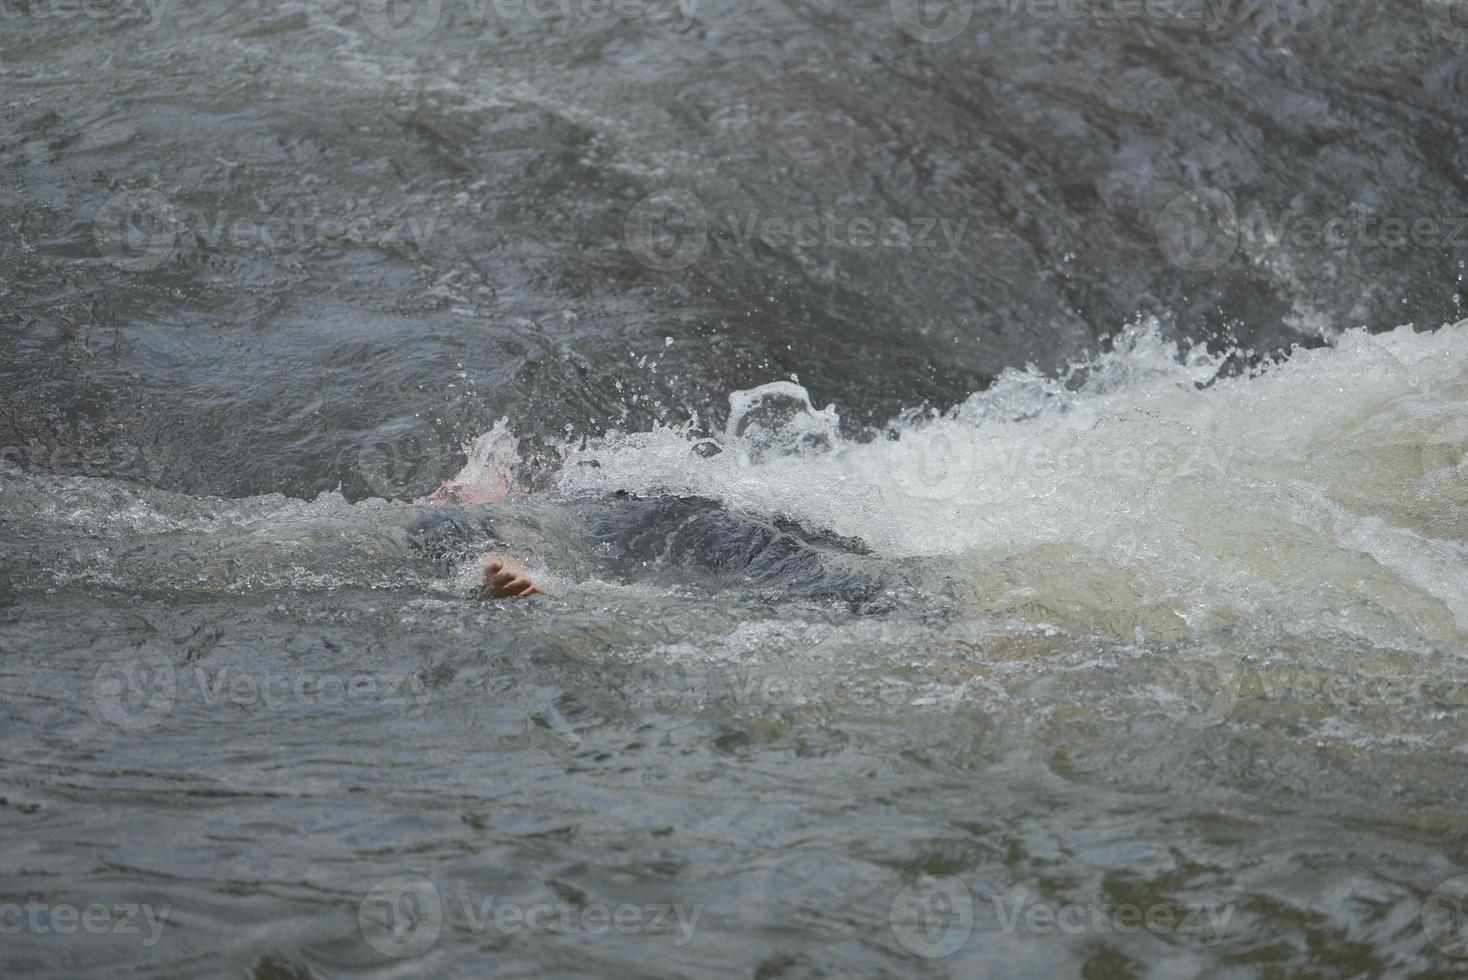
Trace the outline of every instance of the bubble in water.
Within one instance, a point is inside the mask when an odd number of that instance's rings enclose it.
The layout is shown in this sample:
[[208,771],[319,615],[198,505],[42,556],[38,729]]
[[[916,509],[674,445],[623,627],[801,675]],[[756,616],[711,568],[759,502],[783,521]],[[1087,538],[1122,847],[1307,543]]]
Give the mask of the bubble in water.
[[807,390],[794,382],[770,382],[751,390],[734,392],[729,396],[730,412],[726,433],[729,442],[738,447],[741,460],[749,464],[756,464],[777,457],[828,451],[839,442],[839,419],[832,405],[818,411],[813,408]]

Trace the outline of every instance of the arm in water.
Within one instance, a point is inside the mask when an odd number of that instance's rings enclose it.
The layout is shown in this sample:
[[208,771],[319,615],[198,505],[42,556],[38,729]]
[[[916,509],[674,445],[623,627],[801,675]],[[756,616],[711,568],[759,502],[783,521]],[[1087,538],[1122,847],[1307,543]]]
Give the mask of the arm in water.
[[[470,504],[503,502],[508,499],[509,482],[508,475],[495,471],[482,474],[480,479],[466,479],[467,466],[465,472],[446,481],[430,494],[418,499],[417,503],[457,503]],[[479,557],[478,561],[484,570],[480,594],[485,598],[501,599],[510,598],[523,598],[542,593],[538,585],[520,571],[504,553],[490,550]]]
[[[559,501],[588,555],[594,556],[601,576],[630,583],[652,576],[713,589],[757,589],[782,598],[843,602],[855,611],[876,611],[884,583],[865,543],[781,518],[744,514],[711,499],[662,494],[645,498],[618,490],[610,494]],[[507,548],[482,514],[456,511],[455,502],[496,502],[509,499],[506,483],[489,487],[457,479],[419,501],[450,504],[444,511],[421,518],[414,533],[423,548],[460,561],[473,554],[484,569],[482,591],[487,598],[514,598],[538,594],[540,588],[507,557]]]

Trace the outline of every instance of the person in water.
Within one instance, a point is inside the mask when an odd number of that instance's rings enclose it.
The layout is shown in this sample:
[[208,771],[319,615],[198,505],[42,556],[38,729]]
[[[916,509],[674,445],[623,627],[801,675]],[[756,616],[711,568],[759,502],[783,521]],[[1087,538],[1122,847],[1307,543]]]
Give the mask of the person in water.
[[[857,611],[868,611],[881,590],[877,578],[870,574],[870,552],[862,541],[808,528],[790,520],[737,513],[710,499],[690,496],[666,495],[643,497],[620,491],[611,494],[564,501],[574,517],[571,527],[585,538],[583,552],[599,563],[603,574],[628,583],[665,570],[676,570],[683,580],[718,588],[733,582],[770,590],[779,597],[838,601]],[[418,502],[443,505],[422,516],[408,531],[414,547],[449,565],[472,559],[482,568],[481,595],[494,599],[526,598],[543,593],[539,584],[522,570],[484,513],[464,506],[508,501],[508,479],[480,474],[471,479],[453,478]]]
[[[418,499],[416,503],[457,504],[499,503],[509,499],[509,483],[507,475],[492,471],[480,473],[478,479],[466,477],[467,467],[465,472],[444,482],[433,492]],[[521,571],[507,554],[498,549],[483,553],[478,560],[483,566],[481,592],[486,599],[527,598],[542,592],[538,585]],[[469,537],[464,526],[453,522],[421,520],[409,530],[413,541],[421,550],[431,551],[439,558],[450,557],[453,539]],[[491,540],[497,542],[489,529]]]

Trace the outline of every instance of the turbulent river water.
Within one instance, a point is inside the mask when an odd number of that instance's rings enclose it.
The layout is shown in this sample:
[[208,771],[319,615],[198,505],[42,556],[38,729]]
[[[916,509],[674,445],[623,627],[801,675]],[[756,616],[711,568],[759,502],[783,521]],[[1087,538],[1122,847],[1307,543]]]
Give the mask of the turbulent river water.
[[[8,976],[1190,977],[1441,976],[1468,971],[1468,15],[1463,1],[785,0],[359,0],[0,0],[0,962]],[[698,498],[733,529],[697,561],[638,561],[595,527],[625,496]],[[499,604],[476,599],[474,561],[416,547],[423,520],[485,521],[546,594]],[[783,532],[815,539],[829,575],[864,589],[826,594],[753,572],[741,547]],[[442,505],[414,501],[458,472],[509,489],[508,501]]]

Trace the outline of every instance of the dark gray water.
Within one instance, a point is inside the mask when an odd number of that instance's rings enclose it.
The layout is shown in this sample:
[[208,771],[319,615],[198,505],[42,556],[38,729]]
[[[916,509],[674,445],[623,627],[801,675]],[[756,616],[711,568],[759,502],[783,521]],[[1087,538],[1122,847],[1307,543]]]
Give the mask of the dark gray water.
[[[1468,14],[1463,2],[986,0],[941,4],[698,0],[358,3],[0,0],[0,963],[8,976],[755,976],[1155,977],[1440,976],[1468,969]],[[480,602],[469,557],[438,560],[412,545],[426,492],[459,471],[514,498],[455,510],[493,529],[547,594],[521,603]],[[596,521],[613,491],[698,496],[738,528],[710,555],[623,546]],[[795,587],[735,545],[795,530],[818,543],[831,589]]]

